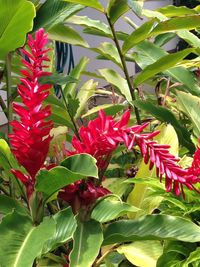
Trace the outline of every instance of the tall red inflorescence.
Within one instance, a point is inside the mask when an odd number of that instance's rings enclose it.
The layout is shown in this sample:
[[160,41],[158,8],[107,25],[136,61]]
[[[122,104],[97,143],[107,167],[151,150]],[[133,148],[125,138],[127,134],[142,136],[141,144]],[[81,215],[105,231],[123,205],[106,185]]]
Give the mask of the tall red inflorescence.
[[[200,172],[198,173],[192,172],[187,169],[182,169],[178,164],[179,159],[172,155],[169,151],[170,145],[158,144],[159,143],[152,138],[160,133],[157,131],[150,133],[142,133],[143,129],[147,127],[149,124],[137,125],[128,128],[130,116],[130,112],[126,111],[120,120],[116,122],[112,116],[106,116],[105,112],[101,110],[98,117],[92,121],[90,121],[87,127],[81,127],[79,132],[80,136],[80,141],[77,137],[73,137],[72,144],[75,150],[66,152],[70,155],[72,154],[85,153],[90,154],[96,158],[98,167],[103,168],[106,164],[107,155],[111,155],[118,145],[123,143],[129,150],[138,144],[145,163],[149,165],[149,170],[156,166],[157,175],[161,181],[164,175],[165,179],[166,192],[173,190],[176,195],[184,194],[183,185],[184,185],[191,190],[195,189],[194,184],[200,182],[199,176]],[[196,152],[195,157],[196,159],[198,154],[198,163],[200,160],[200,152]],[[193,170],[195,167],[195,163],[193,163]]]
[[25,57],[21,60],[26,69],[20,70],[24,78],[20,78],[21,84],[18,85],[18,92],[22,100],[23,104],[13,103],[13,108],[17,115],[19,116],[20,120],[15,120],[11,122],[13,129],[13,133],[9,135],[12,151],[18,161],[27,171],[30,176],[25,175],[18,170],[13,170],[13,172],[16,176],[19,179],[26,185],[28,197],[32,193],[36,175],[42,166],[46,158],[49,148],[51,138],[49,134],[52,127],[53,127],[52,122],[48,119],[51,113],[51,109],[49,105],[43,107],[43,102],[48,96],[51,85],[47,84],[42,84],[39,82],[39,78],[50,75],[50,73],[42,69],[49,67],[44,64],[49,61],[47,53],[50,50],[45,48],[48,41],[47,34],[44,33],[44,29],[39,29],[35,35],[35,39],[33,39],[31,35],[28,35],[28,41],[27,43],[28,47],[21,50]]

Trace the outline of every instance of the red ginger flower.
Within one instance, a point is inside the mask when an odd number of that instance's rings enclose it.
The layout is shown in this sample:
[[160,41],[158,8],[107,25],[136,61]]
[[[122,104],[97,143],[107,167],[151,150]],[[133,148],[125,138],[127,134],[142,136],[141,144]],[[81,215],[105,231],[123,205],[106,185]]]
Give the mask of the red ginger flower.
[[151,169],[156,165],[157,175],[161,181],[164,174],[165,176],[165,181],[166,191],[169,192],[173,189],[176,195],[183,194],[183,185],[192,190],[195,184],[200,181],[197,174],[188,172],[188,171],[181,168],[178,164],[179,159],[169,153],[169,145],[158,144],[157,141],[151,139],[159,133],[159,131],[154,131],[156,132],[141,134],[142,130],[147,127],[148,123],[143,125],[138,125],[130,127],[127,126],[130,118],[130,112],[126,111],[120,120],[116,123],[113,117],[107,116],[102,109],[99,113],[99,117],[92,121],[90,121],[87,127],[81,127],[79,132],[80,136],[80,140],[74,136],[72,144],[75,150],[71,152],[68,151],[68,154],[88,153],[96,158],[98,167],[101,168],[106,165],[106,159],[117,147],[120,143],[124,143],[128,149],[132,149],[136,143],[139,147],[142,155],[146,164],[149,163],[149,168]]
[[24,105],[13,103],[13,109],[20,116],[20,121],[15,120],[11,122],[13,129],[13,134],[9,135],[13,153],[16,157],[19,163],[26,169],[30,176],[24,175],[19,171],[13,170],[13,172],[16,176],[19,179],[26,185],[29,197],[33,188],[35,180],[35,176],[42,166],[47,155],[51,138],[49,134],[52,127],[52,123],[50,120],[46,120],[51,114],[50,106],[42,107],[42,101],[48,97],[51,85],[47,84],[40,85],[39,80],[40,77],[50,75],[50,73],[43,71],[43,68],[48,68],[44,64],[45,61],[49,61],[47,54],[48,50],[45,47],[48,41],[47,34],[44,33],[44,29],[39,29],[35,35],[35,39],[33,39],[31,35],[28,35],[28,42],[27,42],[29,49],[21,49],[22,53],[26,56],[27,60],[22,59],[22,62],[26,69],[20,71],[24,77],[20,79],[22,84],[18,85],[18,92],[22,99]]
[[105,188],[101,186],[95,186],[93,182],[93,181],[90,180],[88,181],[81,180],[67,186],[62,190],[59,193],[59,197],[67,202],[72,207],[75,212],[82,206],[87,206],[95,202],[98,198],[111,193],[110,192],[110,191]]

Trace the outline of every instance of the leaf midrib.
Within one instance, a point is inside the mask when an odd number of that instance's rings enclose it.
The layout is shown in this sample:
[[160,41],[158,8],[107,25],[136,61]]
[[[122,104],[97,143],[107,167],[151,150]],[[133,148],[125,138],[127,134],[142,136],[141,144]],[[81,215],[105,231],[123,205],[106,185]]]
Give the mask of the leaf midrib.
[[19,251],[16,257],[13,267],[17,267],[18,265],[19,259],[20,261],[20,256],[22,255],[24,247],[25,247],[27,243],[30,236],[34,230],[36,228],[32,228],[29,232],[24,240],[24,242],[23,242]]

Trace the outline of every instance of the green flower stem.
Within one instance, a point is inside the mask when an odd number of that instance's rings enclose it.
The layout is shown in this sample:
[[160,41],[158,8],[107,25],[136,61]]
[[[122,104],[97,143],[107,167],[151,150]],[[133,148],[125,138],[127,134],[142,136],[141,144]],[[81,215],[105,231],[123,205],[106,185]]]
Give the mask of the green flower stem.
[[13,119],[12,105],[11,96],[12,92],[11,88],[12,84],[11,77],[11,53],[8,53],[7,57],[6,55],[6,77],[7,93],[7,111],[8,127],[8,133],[11,133],[11,128],[10,123]]
[[[110,27],[113,37],[113,41],[114,41],[120,57],[123,69],[128,85],[131,96],[133,101],[136,100],[136,96],[135,95],[134,90],[131,79],[129,75],[127,67],[125,58],[121,50],[121,48],[115,31],[114,26],[110,20],[110,19],[106,13],[106,17]],[[140,120],[139,110],[134,105],[135,116],[136,114],[136,119],[138,124],[141,124],[141,118]]]
[[[74,119],[70,114],[70,112],[68,112],[69,115],[72,123],[74,127],[74,129],[73,129],[76,136],[80,141],[80,138],[78,128]],[[68,110],[68,105],[62,89],[61,90],[61,94],[67,110]]]

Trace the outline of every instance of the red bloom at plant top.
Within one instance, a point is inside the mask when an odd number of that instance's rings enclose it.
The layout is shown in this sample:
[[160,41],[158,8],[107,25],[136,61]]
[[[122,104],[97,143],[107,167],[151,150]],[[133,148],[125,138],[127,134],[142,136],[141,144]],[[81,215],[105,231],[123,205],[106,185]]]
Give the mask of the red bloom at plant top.
[[35,39],[33,39],[31,35],[28,35],[28,42],[27,42],[29,49],[23,49],[21,50],[26,59],[22,59],[22,62],[26,69],[20,71],[24,77],[20,79],[22,84],[18,85],[18,92],[23,102],[23,105],[17,103],[13,103],[13,108],[19,117],[21,121],[14,120],[11,124],[13,127],[13,134],[9,135],[11,145],[13,154],[15,155],[19,163],[26,169],[30,176],[24,174],[17,170],[13,170],[13,172],[16,176],[19,179],[26,185],[29,197],[30,196],[35,180],[35,176],[43,164],[47,155],[51,138],[49,134],[52,127],[52,122],[46,119],[50,116],[51,112],[50,106],[42,106],[43,101],[48,97],[51,85],[47,84],[40,85],[39,77],[50,75],[50,73],[43,71],[43,69],[49,67],[44,65],[44,62],[49,61],[47,54],[48,49],[45,48],[48,41],[47,35],[42,28],[35,33]]
[[[66,152],[71,155],[72,154],[87,153],[93,155],[97,160],[97,164],[100,169],[105,167],[108,163],[107,160],[118,145],[124,143],[128,149],[132,149],[134,145],[138,145],[142,155],[146,164],[149,163],[149,168],[152,169],[154,165],[156,167],[157,175],[162,181],[162,177],[165,176],[165,181],[166,191],[168,192],[173,189],[176,195],[183,194],[183,185],[192,190],[195,184],[200,181],[198,176],[200,172],[198,174],[181,168],[178,164],[179,159],[169,153],[170,145],[158,144],[157,141],[152,140],[153,137],[160,133],[157,131],[150,133],[142,133],[143,129],[147,127],[148,123],[143,125],[139,125],[128,127],[130,116],[130,112],[127,110],[119,121],[115,121],[113,117],[109,116],[106,116],[105,112],[101,110],[98,117],[94,120],[89,122],[88,127],[81,127],[79,132],[80,136],[80,141],[77,137],[73,137],[72,144],[75,150]],[[195,159],[197,156],[195,153]]]

